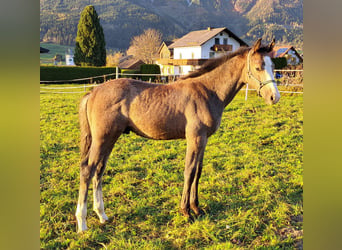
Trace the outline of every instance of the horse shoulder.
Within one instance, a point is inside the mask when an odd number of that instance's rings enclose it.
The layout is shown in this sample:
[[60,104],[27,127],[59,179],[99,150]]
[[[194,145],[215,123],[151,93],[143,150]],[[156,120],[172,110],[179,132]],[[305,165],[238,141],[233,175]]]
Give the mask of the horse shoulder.
[[222,105],[217,97],[204,85],[199,82],[192,81],[184,86],[183,91],[187,97],[185,108],[185,114],[187,121],[188,126],[187,130],[189,131],[196,132],[205,131],[208,136],[212,135],[218,128],[220,124],[221,120],[222,110]]

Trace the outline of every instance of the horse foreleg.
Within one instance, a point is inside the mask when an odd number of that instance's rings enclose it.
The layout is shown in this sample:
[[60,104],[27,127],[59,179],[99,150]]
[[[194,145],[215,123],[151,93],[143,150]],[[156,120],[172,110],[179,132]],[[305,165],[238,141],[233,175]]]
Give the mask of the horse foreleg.
[[199,180],[201,176],[203,162],[204,148],[199,157],[200,158],[196,168],[196,172],[195,175],[194,180],[191,187],[190,202],[190,208],[192,209],[196,216],[198,216],[202,213],[199,207],[198,194],[198,186]]
[[184,174],[184,184],[182,197],[181,204],[181,210],[182,214],[192,220],[190,213],[190,203],[195,212],[199,211],[198,206],[198,195],[197,190],[198,182],[201,172],[203,157],[207,139],[206,136],[197,136],[193,138],[187,138],[187,147],[185,167]]

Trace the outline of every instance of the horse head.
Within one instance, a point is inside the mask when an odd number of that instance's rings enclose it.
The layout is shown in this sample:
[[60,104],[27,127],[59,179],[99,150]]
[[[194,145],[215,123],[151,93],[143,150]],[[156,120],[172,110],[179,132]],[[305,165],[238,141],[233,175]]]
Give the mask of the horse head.
[[264,98],[265,102],[268,104],[275,104],[280,100],[280,95],[276,83],[274,79],[274,72],[273,74],[274,65],[268,53],[272,51],[275,44],[275,39],[267,46],[261,46],[261,37],[255,43],[248,52],[246,66],[247,75],[246,73],[246,81],[250,86],[258,91],[258,95]]

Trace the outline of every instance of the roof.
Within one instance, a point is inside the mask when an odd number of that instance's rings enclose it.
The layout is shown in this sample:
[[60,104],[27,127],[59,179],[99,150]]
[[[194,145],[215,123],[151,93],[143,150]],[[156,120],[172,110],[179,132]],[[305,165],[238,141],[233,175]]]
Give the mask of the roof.
[[248,46],[248,44],[246,43],[237,36],[232,32],[226,28],[225,27],[221,28],[210,28],[203,30],[201,30],[193,31],[185,35],[181,38],[177,40],[172,44],[168,48],[185,47],[196,46],[200,46],[209,40],[214,37],[219,33],[222,32],[226,32],[231,37],[232,37],[239,42],[241,46]]
[[166,46],[169,46],[174,42],[170,41],[164,41],[163,44],[164,42]]
[[168,47],[174,42],[170,41],[163,41],[158,50],[158,54],[160,54],[160,52],[164,45],[165,46],[170,50],[171,53],[173,50],[173,48]]
[[293,50],[297,56],[300,60],[304,60],[302,58],[293,46],[276,46],[278,47],[274,47],[272,51],[269,53],[272,58],[283,57],[291,50]]
[[140,69],[140,65],[144,64],[144,62],[139,59],[132,58],[134,57],[130,55],[129,56],[123,57],[119,62],[119,68],[126,69]]

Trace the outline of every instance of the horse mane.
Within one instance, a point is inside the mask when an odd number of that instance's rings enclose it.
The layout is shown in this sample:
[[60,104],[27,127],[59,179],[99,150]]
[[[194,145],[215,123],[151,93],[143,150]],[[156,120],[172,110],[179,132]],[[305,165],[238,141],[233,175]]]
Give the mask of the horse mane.
[[200,76],[213,70],[227,61],[236,56],[239,55],[243,54],[243,53],[250,48],[247,47],[240,47],[240,48],[233,52],[214,59],[210,59],[198,69],[182,77],[181,78],[181,79],[194,78]]
[[[198,69],[180,78],[181,80],[185,79],[198,77],[213,70],[227,61],[236,56],[241,55],[246,51],[250,49],[250,47],[246,47],[244,46],[231,53],[222,56],[218,58],[208,60],[205,64]],[[260,47],[257,51],[257,52],[262,53],[267,53],[268,48],[266,47]]]

